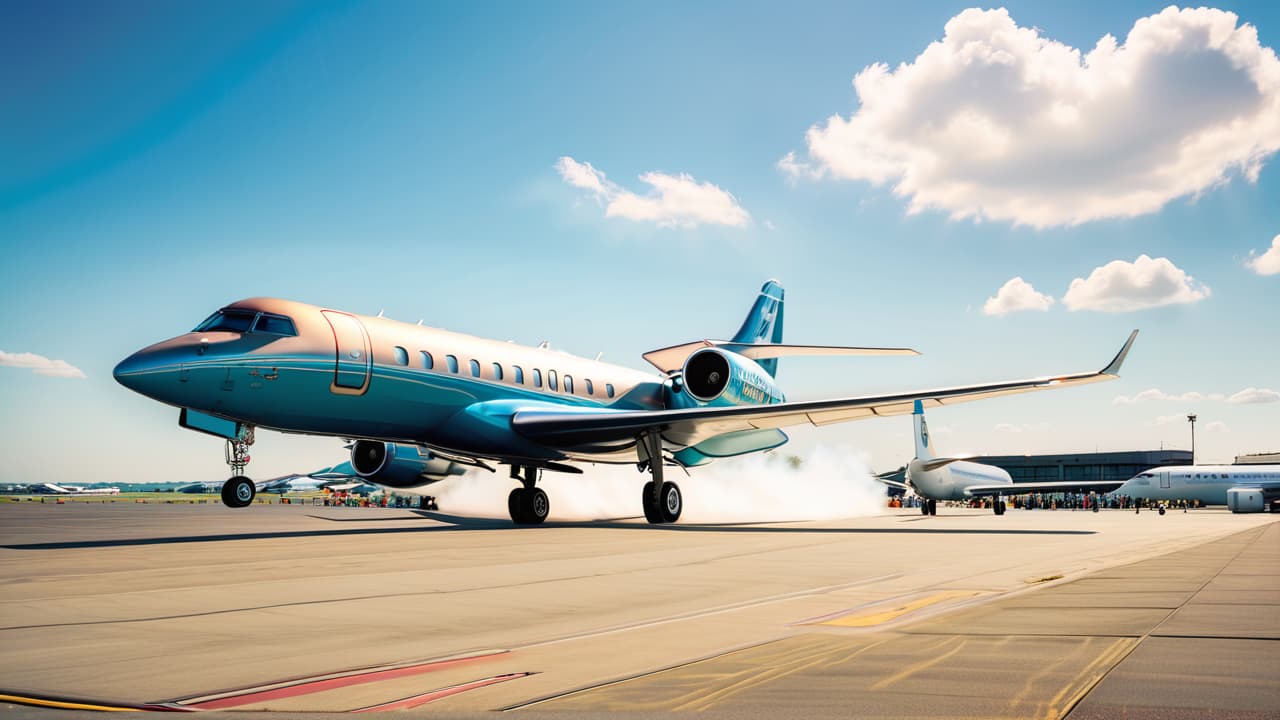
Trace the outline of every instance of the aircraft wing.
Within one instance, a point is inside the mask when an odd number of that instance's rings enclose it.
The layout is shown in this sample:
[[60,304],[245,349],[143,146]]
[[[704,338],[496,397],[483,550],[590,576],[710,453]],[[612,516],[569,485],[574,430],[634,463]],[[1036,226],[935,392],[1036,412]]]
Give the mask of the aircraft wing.
[[1012,484],[975,485],[966,487],[964,491],[966,495],[974,497],[1000,495],[1018,495],[1028,493],[1087,492],[1107,493],[1113,491],[1123,485],[1126,480],[1114,481],[1073,481],[1016,483]]
[[799,345],[770,343],[739,343],[723,340],[701,340],[646,352],[641,356],[661,371],[669,374],[681,369],[690,355],[699,350],[710,347],[720,347],[751,359],[763,359],[793,356],[860,356],[883,355],[920,355],[912,348],[858,347]]
[[517,411],[511,421],[513,429],[523,436],[545,445],[560,448],[616,446],[634,441],[644,433],[656,430],[669,443],[685,447],[692,446],[712,437],[732,432],[779,428],[807,423],[817,426],[868,418],[912,413],[916,399],[929,407],[1115,379],[1137,333],[1135,329],[1111,362],[1100,371],[1014,381],[991,383],[882,395],[871,395],[837,399],[776,403],[778,404],[647,411],[582,410],[542,408]]

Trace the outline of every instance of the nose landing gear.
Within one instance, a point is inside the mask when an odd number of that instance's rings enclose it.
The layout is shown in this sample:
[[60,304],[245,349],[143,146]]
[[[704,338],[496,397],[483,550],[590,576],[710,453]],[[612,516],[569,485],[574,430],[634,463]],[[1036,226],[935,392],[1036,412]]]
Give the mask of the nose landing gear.
[[251,505],[256,495],[256,486],[251,479],[244,475],[245,468],[250,461],[248,449],[254,442],[254,429],[250,426],[246,426],[237,438],[227,440],[225,452],[226,461],[234,475],[224,483],[221,489],[221,500],[227,507],[240,508]]

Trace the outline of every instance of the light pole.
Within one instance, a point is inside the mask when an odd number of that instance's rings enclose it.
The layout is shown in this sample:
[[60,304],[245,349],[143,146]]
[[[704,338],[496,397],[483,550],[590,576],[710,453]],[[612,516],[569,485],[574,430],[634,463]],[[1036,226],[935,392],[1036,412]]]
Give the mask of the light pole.
[[1195,423],[1197,418],[1197,414],[1188,414],[1187,418],[1191,426],[1191,464],[1195,466]]

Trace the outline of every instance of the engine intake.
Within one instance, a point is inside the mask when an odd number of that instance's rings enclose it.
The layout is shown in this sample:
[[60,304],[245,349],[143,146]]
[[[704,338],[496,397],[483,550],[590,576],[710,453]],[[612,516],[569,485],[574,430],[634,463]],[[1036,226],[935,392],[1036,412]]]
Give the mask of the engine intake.
[[379,485],[400,489],[414,488],[437,482],[451,475],[462,475],[466,470],[454,462],[433,456],[430,452],[417,446],[367,440],[359,440],[352,446],[351,463],[357,475]]
[[723,394],[729,383],[731,375],[730,361],[723,352],[715,349],[707,348],[694,353],[687,359],[682,374],[684,386],[692,397],[704,402],[712,402]]

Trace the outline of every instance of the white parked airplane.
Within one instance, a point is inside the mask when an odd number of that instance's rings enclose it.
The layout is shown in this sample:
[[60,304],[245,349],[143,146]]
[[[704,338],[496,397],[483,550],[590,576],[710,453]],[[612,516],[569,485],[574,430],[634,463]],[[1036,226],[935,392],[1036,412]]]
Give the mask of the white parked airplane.
[[1206,505],[1227,505],[1232,512],[1262,512],[1269,504],[1271,512],[1280,512],[1280,465],[1203,465],[1199,466],[1167,466],[1150,469],[1128,480],[1116,490],[1117,494],[1160,501],[1177,500],[1197,500]]
[[51,494],[64,495],[119,495],[121,491],[120,487],[88,488],[81,486],[67,486],[50,483],[43,483],[39,487],[43,488],[43,491]]
[[1007,506],[1001,495],[1041,492],[1109,492],[1121,485],[1122,481],[1096,481],[1034,482],[1014,484],[1008,472],[999,467],[967,461],[964,456],[950,457],[935,457],[921,401],[916,400],[913,409],[915,457],[907,466],[905,484],[881,479],[886,484],[913,491],[922,498],[921,510],[924,515],[936,515],[936,501],[965,501],[978,497],[993,497],[992,507],[996,515],[1003,515]]

